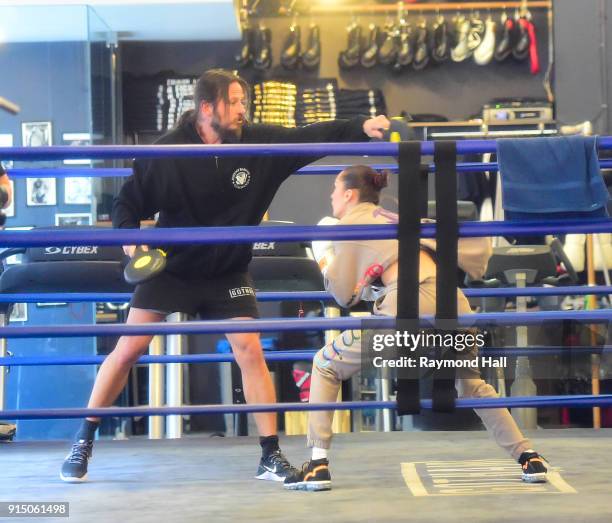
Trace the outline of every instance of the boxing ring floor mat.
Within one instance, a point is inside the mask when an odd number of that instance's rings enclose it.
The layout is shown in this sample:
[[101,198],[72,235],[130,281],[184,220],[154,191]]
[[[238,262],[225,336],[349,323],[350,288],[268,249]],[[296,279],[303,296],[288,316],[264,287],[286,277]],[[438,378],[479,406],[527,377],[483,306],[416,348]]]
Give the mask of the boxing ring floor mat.
[[[333,490],[325,492],[285,491],[281,484],[253,479],[259,456],[258,437],[229,438],[192,436],[177,440],[148,440],[142,437],[117,441],[96,441],[89,471],[89,483],[67,484],[59,480],[59,469],[69,446],[66,442],[14,442],[0,445],[0,501],[43,502],[70,502],[70,522],[197,522],[289,522],[302,521],[349,522],[444,522],[448,521],[495,522],[555,521],[612,522],[611,484],[612,466],[610,459],[612,429],[536,430],[528,434],[534,445],[554,466],[553,481],[545,486],[520,481],[520,466],[514,462],[482,431],[460,432],[409,432],[344,434],[336,436],[330,456]],[[282,449],[293,464],[298,465],[308,457],[304,436],[281,437]],[[46,521],[58,521],[62,519],[37,518]]]

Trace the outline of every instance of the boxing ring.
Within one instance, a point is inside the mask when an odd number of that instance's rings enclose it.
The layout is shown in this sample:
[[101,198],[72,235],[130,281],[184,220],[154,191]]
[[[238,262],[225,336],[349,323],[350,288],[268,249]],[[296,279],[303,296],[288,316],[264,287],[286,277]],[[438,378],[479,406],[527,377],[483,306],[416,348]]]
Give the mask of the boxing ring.
[[[90,483],[78,486],[61,483],[57,473],[66,449],[65,442],[15,442],[0,446],[2,468],[0,500],[70,502],[70,517],[76,521],[151,521],[164,514],[163,520],[260,521],[310,520],[320,516],[330,521],[446,521],[449,517],[482,521],[516,521],[543,515],[560,521],[581,520],[587,511],[591,521],[610,521],[612,508],[607,501],[609,476],[606,466],[611,430],[559,429],[525,433],[537,439],[539,449],[554,465],[549,483],[542,485],[521,484],[518,468],[483,431],[366,433],[336,435],[333,450],[334,490],[317,495],[289,492],[277,484],[251,480],[258,447],[255,438],[213,438],[193,436],[172,440],[97,441],[95,446]],[[217,243],[398,238],[398,225],[331,227],[305,226],[253,227],[221,227],[136,230],[111,230],[3,231],[0,235],[0,247]],[[181,146],[116,146],[0,148],[0,157],[10,160],[90,159],[176,156],[303,155],[347,155],[396,156],[399,145],[390,143],[328,144]],[[363,318],[318,318],[169,322],[135,325],[61,325],[0,327],[2,339],[158,334],[162,335],[208,333],[362,329]],[[395,400],[311,404],[188,405],[151,407],[65,408],[7,410],[0,400],[0,420],[134,416],[173,416],[195,414],[328,410],[395,409]],[[459,224],[459,237],[612,232],[612,219],[593,219],[526,222],[467,222]],[[549,321],[572,320],[590,324],[609,324],[612,310],[604,310],[478,313],[458,317],[458,326],[536,325]],[[456,409],[509,407],[598,407],[612,405],[612,394],[590,394],[457,399]],[[465,290],[468,297],[508,297],[546,295],[608,295],[612,289],[608,286]],[[118,293],[16,293],[0,295],[0,302],[126,302],[130,295]],[[39,365],[97,365],[105,357],[11,357],[0,344],[0,368]],[[70,169],[12,169],[11,176],[126,176],[127,169]],[[143,356],[138,363],[180,363],[187,364],[234,361],[230,354]],[[320,292],[258,293],[258,301],[305,300],[331,300],[329,294]],[[282,448],[295,464],[306,458],[303,436],[282,438]],[[496,152],[494,140],[468,140],[457,143],[457,154]],[[314,350],[265,353],[267,361],[301,361],[312,358]],[[459,164],[457,170],[495,170],[496,164]],[[340,166],[323,169],[312,165],[301,174],[338,173]],[[436,225],[422,225],[421,237],[434,238]],[[433,142],[421,142],[422,155],[434,154]],[[599,148],[612,150],[612,137],[600,138]],[[394,329],[395,318],[377,318],[378,323]],[[431,399],[420,399],[421,409],[432,409]],[[420,317],[422,327],[432,325],[433,317]],[[590,347],[591,353],[604,354],[607,348]],[[4,388],[4,373],[0,373],[0,396]],[[518,348],[516,354],[529,354],[530,348]],[[563,348],[540,348],[544,353]]]

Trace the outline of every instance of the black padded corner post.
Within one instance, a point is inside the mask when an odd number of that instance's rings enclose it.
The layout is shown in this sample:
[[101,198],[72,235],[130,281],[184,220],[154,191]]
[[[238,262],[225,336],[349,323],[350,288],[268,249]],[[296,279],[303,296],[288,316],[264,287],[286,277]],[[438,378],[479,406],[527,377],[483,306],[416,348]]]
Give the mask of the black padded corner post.
[[[423,194],[427,185],[422,183],[423,178],[421,166],[421,142],[402,142],[398,144],[399,150],[398,164],[399,168],[399,186],[398,193],[399,199],[398,250],[398,297],[396,329],[404,330],[418,326],[419,308],[419,257],[420,223]],[[418,376],[414,378],[398,378],[397,393],[397,407],[398,415],[416,414],[420,412],[420,394]]]
[[[455,333],[457,326],[457,303],[458,231],[457,194],[457,179],[456,168],[457,154],[456,141],[436,141],[434,149],[434,161],[436,169],[435,185],[436,197],[436,238],[437,248],[436,309],[436,331]],[[434,411],[443,412],[452,412],[455,407],[455,370],[451,363],[450,367],[443,366],[433,374],[432,402]],[[454,359],[454,351],[438,348],[437,359],[448,360]]]

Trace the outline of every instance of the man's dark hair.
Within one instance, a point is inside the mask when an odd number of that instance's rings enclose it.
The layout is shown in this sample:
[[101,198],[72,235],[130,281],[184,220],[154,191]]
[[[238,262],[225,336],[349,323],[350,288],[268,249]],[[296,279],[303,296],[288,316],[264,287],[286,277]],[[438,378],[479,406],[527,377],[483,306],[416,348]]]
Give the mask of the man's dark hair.
[[204,72],[198,80],[194,88],[194,94],[193,96],[195,108],[185,111],[181,116],[178,122],[179,126],[188,121],[195,122],[202,103],[209,103],[215,105],[222,99],[226,104],[229,103],[228,93],[230,85],[236,82],[240,84],[247,100],[246,104],[248,108],[250,89],[248,83],[242,78],[233,72],[222,69],[212,69]]
[[359,189],[359,202],[369,202],[378,205],[380,200],[380,191],[388,185],[388,172],[378,172],[371,167],[366,165],[354,165],[346,168],[342,173],[341,179],[344,184],[345,189]]

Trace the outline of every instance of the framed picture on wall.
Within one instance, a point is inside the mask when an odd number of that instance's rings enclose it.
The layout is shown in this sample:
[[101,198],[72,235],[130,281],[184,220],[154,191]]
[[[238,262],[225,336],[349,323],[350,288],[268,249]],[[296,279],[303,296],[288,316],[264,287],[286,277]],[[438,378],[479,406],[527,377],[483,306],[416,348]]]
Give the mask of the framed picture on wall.
[[27,303],[15,303],[12,308],[11,314],[9,318],[9,322],[25,322],[28,318],[28,314]]
[[51,122],[22,122],[22,145],[27,147],[48,146],[52,144],[52,126]]
[[[62,140],[64,144],[68,146],[75,147],[91,145],[91,133],[64,133],[62,136]],[[64,164],[83,165],[91,165],[91,159],[67,159],[63,161]]]
[[56,205],[56,178],[26,178],[26,204],[29,206],[35,206]]
[[[0,134],[0,147],[13,147],[13,134]],[[13,160],[7,160],[2,162],[2,166],[3,165],[5,169],[9,169],[13,167]]]
[[87,177],[65,177],[64,192],[64,204],[91,204],[92,200],[92,179]]
[[15,208],[14,204],[16,196],[15,192],[15,188],[13,180],[9,180],[10,185],[11,189],[12,197],[10,205],[6,208],[4,210],[6,217],[14,217],[15,215]]
[[59,213],[55,215],[55,226],[75,226],[92,225],[92,213]]

